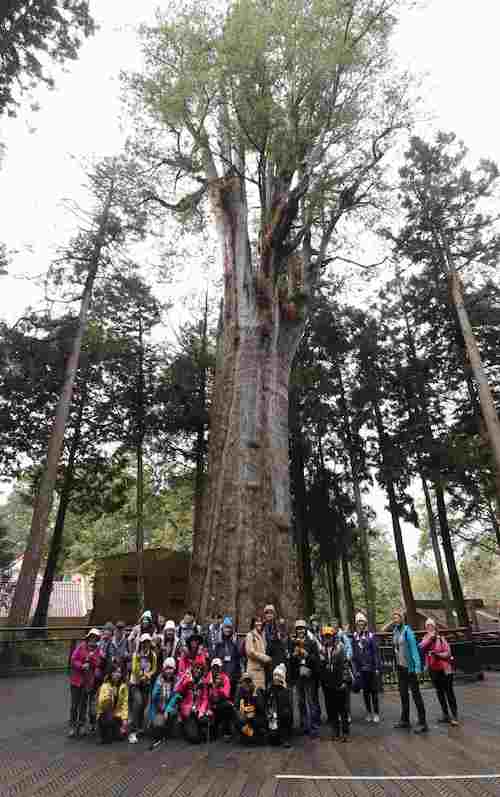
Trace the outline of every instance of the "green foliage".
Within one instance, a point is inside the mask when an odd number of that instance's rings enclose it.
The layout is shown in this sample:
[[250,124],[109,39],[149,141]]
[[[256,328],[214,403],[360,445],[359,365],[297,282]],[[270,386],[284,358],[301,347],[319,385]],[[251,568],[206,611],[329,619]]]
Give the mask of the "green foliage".
[[18,105],[18,94],[34,88],[40,81],[53,88],[54,82],[47,70],[47,60],[63,65],[66,61],[76,59],[81,45],[81,38],[93,34],[95,29],[94,22],[89,12],[89,3],[85,0],[7,0],[2,5],[0,13],[0,116],[6,111],[13,116]]
[[12,540],[11,530],[7,524],[3,511],[0,515],[0,579],[4,572],[8,571],[15,557],[15,546]]

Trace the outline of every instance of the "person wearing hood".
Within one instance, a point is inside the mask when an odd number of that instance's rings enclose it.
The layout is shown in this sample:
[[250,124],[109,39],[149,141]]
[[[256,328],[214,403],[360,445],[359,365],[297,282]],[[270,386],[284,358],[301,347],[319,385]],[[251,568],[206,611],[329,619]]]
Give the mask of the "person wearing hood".
[[151,693],[152,686],[157,670],[157,656],[152,644],[152,638],[150,634],[145,633],[140,636],[138,652],[133,654],[130,678],[130,689],[132,724],[131,732],[129,736],[129,743],[134,744],[138,741],[137,735],[143,726],[145,712]]
[[214,718],[215,734],[217,737],[219,728],[222,728],[223,738],[227,743],[231,740],[234,717],[234,709],[231,699],[231,684],[230,679],[227,674],[223,671],[223,664],[222,660],[218,658],[214,658],[211,663],[212,686],[210,694],[210,698],[211,706]]
[[177,636],[175,622],[172,620],[167,620],[164,626],[162,641],[162,651],[164,660],[168,658],[173,658],[177,660],[181,654],[181,647],[180,642]]
[[425,625],[426,633],[419,646],[425,657],[426,666],[429,673],[442,710],[442,715],[438,722],[443,723],[448,723],[454,726],[458,726],[458,711],[457,702],[453,686],[453,659],[450,646],[447,640],[438,632],[436,623],[433,618],[427,618]]
[[352,648],[353,652],[352,658],[354,677],[363,693],[363,697],[367,713],[366,720],[378,724],[380,720],[379,709],[379,688],[381,668],[381,659],[375,634],[368,630],[368,624],[365,615],[360,612],[355,617],[356,629],[353,636]]
[[245,646],[247,661],[247,671],[253,681],[256,690],[265,690],[266,686],[266,669],[271,663],[271,658],[266,652],[267,647],[265,638],[263,632],[263,625],[262,618],[256,616],[251,623],[251,629],[248,633],[245,640]]
[[178,672],[179,676],[183,675],[187,670],[192,670],[195,662],[201,661],[203,667],[206,667],[207,661],[207,655],[203,643],[202,635],[196,632],[191,635],[178,661]]
[[320,679],[322,686],[328,718],[332,731],[332,740],[349,741],[349,723],[347,699],[347,693],[352,681],[352,673],[350,663],[345,646],[337,629],[331,626],[324,626],[321,633],[322,643],[322,651],[320,659]]
[[296,633],[295,638],[292,642],[292,648],[290,660],[290,673],[300,712],[301,726],[305,734],[315,738],[319,737],[321,718],[321,711],[319,701],[319,685],[318,681],[319,659],[318,645],[307,636],[306,621],[297,619],[295,626]]
[[95,704],[96,686],[96,674],[101,664],[101,658],[98,648],[101,632],[93,627],[88,633],[85,639],[76,648],[71,657],[70,688],[71,692],[70,727],[69,737],[73,738],[85,734],[87,711],[89,720],[90,732],[94,731],[96,727],[96,708]]
[[164,659],[162,670],[154,685],[151,697],[149,715],[152,732],[151,750],[156,749],[162,742],[166,742],[168,737],[172,734],[178,711],[178,705],[182,698],[180,694],[175,691],[177,662],[172,656]]
[[210,697],[213,686],[213,680],[211,672],[206,673],[206,661],[204,656],[196,656],[192,662],[190,667],[183,672],[176,684],[175,690],[180,696],[180,715],[185,738],[192,743],[198,743],[207,738],[210,731],[210,725],[213,719],[213,714]]
[[272,681],[266,695],[266,711],[269,742],[273,745],[282,745],[288,749],[291,745],[291,740],[293,725],[293,712],[291,696],[287,683],[287,673],[285,663],[280,663],[273,671]]
[[126,738],[128,731],[128,687],[121,666],[116,664],[105,678],[98,692],[97,705],[97,722],[101,743],[109,745],[113,741],[121,741]]
[[269,604],[264,607],[263,616],[263,633],[266,643],[266,652],[268,647],[277,634],[277,627],[276,622],[277,614],[274,605]]
[[411,691],[418,716],[418,725],[414,732],[420,734],[428,732],[425,707],[419,685],[418,676],[422,671],[421,659],[414,633],[410,626],[404,623],[404,612],[401,608],[393,611],[393,644],[397,668],[398,680],[401,703],[401,717],[395,727],[401,729],[410,729],[410,705],[409,692]]
[[134,626],[128,638],[130,654],[137,653],[139,648],[141,635],[146,634],[150,635],[152,640],[155,631],[152,613],[150,610],[146,610],[140,617],[138,624]]
[[216,655],[215,651],[217,646],[222,640],[223,617],[220,613],[215,619],[215,621],[209,624],[207,631],[207,644],[209,656],[211,659]]
[[238,689],[236,698],[237,718],[237,722],[240,735],[240,741],[246,744],[253,743],[258,743],[266,739],[266,713],[265,694],[261,689],[257,690],[254,682],[250,673],[246,672],[242,676],[240,685]]
[[128,640],[125,633],[126,625],[124,621],[120,620],[116,623],[112,639],[109,646],[109,654],[112,662],[112,666],[119,664],[122,668],[124,673],[126,672],[130,658]]
[[222,640],[216,645],[215,652],[215,657],[221,660],[223,672],[229,677],[231,686],[231,699],[233,699],[241,676],[241,658],[240,649],[234,637],[234,629],[232,617],[224,617],[222,625]]
[[195,621],[195,617],[192,611],[189,610],[185,612],[183,619],[179,625],[178,631],[178,635],[180,642],[183,647],[187,647],[187,643],[190,637],[194,634],[199,634],[200,630]]

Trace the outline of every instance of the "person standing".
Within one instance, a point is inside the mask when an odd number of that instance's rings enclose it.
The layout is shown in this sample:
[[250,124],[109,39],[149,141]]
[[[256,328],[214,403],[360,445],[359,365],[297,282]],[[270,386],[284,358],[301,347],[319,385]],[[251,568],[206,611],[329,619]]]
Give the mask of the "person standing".
[[163,629],[162,652],[164,661],[168,658],[173,658],[177,660],[181,654],[181,646],[176,633],[176,626],[174,620],[167,620]]
[[368,630],[366,617],[362,613],[358,613],[355,618],[356,628],[353,637],[352,652],[353,650],[352,661],[355,679],[359,681],[367,713],[366,720],[378,724],[380,720],[379,705],[379,687],[381,667],[380,655],[375,634]]
[[152,645],[151,634],[143,633],[140,638],[138,652],[133,654],[130,681],[130,687],[132,726],[128,741],[135,745],[138,741],[137,733],[142,730],[145,712],[151,693],[151,689],[157,670],[157,657]]
[[222,640],[216,645],[215,652],[215,658],[222,660],[222,671],[229,677],[231,686],[231,698],[233,700],[240,680],[241,672],[241,658],[240,649],[234,637],[234,632],[233,621],[231,617],[224,617],[222,625]]
[[92,628],[88,633],[85,639],[77,646],[71,657],[71,669],[70,682],[71,694],[70,729],[69,738],[85,735],[86,718],[88,713],[91,732],[96,727],[96,709],[94,696],[96,692],[96,673],[101,662],[101,657],[98,649],[98,645],[101,635],[98,629]]
[[284,618],[279,618],[277,623],[276,632],[276,636],[271,641],[266,651],[271,658],[271,670],[274,679],[274,672],[279,665],[285,665],[286,682],[290,683],[290,661],[292,646],[292,641],[289,635],[287,623]]
[[219,614],[215,619],[215,621],[209,624],[207,632],[207,647],[210,658],[213,658],[216,654],[216,648],[222,639],[223,616]]
[[338,630],[330,626],[326,626],[322,628],[322,652],[320,658],[320,679],[323,690],[328,719],[332,730],[332,740],[339,740],[344,743],[349,741],[349,723],[347,697],[349,688],[352,682],[352,672],[345,646]]
[[272,683],[267,692],[266,697],[266,708],[268,732],[268,737],[270,744],[278,746],[282,744],[286,748],[290,748],[293,728],[293,713],[291,697],[287,682],[286,673],[286,665],[283,663],[277,666],[273,671]]
[[129,653],[128,639],[125,633],[126,625],[121,619],[116,623],[113,636],[109,648],[109,654],[112,662],[112,666],[119,665],[122,669],[124,673],[127,671],[128,663],[130,658]]
[[318,738],[320,729],[321,713],[319,702],[319,683],[318,679],[319,661],[319,654],[317,644],[307,637],[306,621],[297,619],[295,626],[296,634],[292,644],[290,663],[291,678],[297,698],[303,732],[313,738]]
[[451,648],[447,640],[438,633],[436,622],[431,618],[427,618],[425,625],[426,634],[419,646],[425,657],[426,664],[442,710],[442,716],[437,722],[448,723],[454,726],[458,726],[458,711],[456,698],[453,685],[453,672]]
[[247,671],[253,681],[256,691],[266,689],[266,669],[271,665],[271,659],[267,652],[266,640],[263,633],[263,624],[261,616],[252,620],[251,629],[248,633],[245,640],[245,647],[247,659]]
[[426,733],[429,729],[427,724],[425,706],[420,690],[418,676],[422,671],[421,659],[414,633],[410,626],[404,622],[404,613],[402,609],[396,609],[393,613],[393,644],[397,669],[398,681],[401,703],[401,719],[394,727],[399,728],[410,728],[410,700],[409,696],[410,690],[418,715],[418,724],[414,732],[419,734]]

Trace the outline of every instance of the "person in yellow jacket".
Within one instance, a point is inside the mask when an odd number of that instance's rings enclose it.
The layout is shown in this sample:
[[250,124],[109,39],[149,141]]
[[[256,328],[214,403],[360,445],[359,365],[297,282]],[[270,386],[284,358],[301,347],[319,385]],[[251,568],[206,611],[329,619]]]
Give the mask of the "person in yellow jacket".
[[116,740],[123,740],[128,732],[128,687],[120,667],[116,667],[105,679],[98,692],[97,705],[97,722],[100,739],[102,744],[109,744]]
[[157,656],[152,644],[152,637],[145,632],[141,637],[138,652],[133,654],[130,678],[130,689],[131,711],[132,728],[128,739],[129,743],[135,744],[138,740],[137,733],[142,730],[145,712],[150,699],[152,685],[157,672]]

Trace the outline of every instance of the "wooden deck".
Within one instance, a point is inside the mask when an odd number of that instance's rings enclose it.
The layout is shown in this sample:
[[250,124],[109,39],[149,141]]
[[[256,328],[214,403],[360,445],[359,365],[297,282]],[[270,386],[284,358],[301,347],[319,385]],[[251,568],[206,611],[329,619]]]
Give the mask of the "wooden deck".
[[[383,699],[383,721],[379,727],[364,724],[360,697],[353,696],[352,742],[345,746],[329,741],[327,725],[322,728],[322,739],[315,741],[297,736],[291,749],[245,748],[220,742],[193,748],[179,739],[151,754],[146,744],[99,747],[92,738],[75,741],[66,738],[67,686],[63,676],[10,679],[0,680],[0,793],[1,797],[162,797],[397,797],[500,797],[500,777],[466,778],[500,773],[500,674],[488,674],[484,683],[456,687],[464,723],[457,729],[437,725],[438,706],[431,689],[424,692],[432,732],[425,738],[392,729],[398,715],[397,694],[387,692]],[[439,780],[412,779],[438,776]],[[294,777],[280,780],[279,775]],[[383,781],[379,778],[403,778]]]

